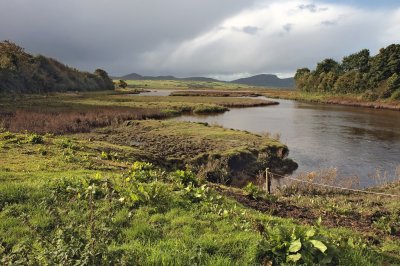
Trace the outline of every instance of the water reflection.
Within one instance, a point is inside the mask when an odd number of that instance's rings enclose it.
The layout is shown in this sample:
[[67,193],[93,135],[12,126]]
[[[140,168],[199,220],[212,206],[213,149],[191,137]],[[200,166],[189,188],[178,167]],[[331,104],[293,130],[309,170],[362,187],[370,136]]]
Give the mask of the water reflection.
[[340,176],[350,176],[359,175],[362,186],[372,185],[371,175],[375,174],[377,169],[381,169],[387,173],[388,178],[396,176],[395,171],[400,164],[400,111],[382,110],[332,105],[305,103],[279,99],[280,105],[275,106],[235,109],[223,114],[211,116],[185,116],[174,118],[179,120],[214,123],[230,128],[250,131],[256,133],[269,132],[273,134],[280,134],[282,142],[288,145],[291,157],[299,164],[299,172],[336,167]]

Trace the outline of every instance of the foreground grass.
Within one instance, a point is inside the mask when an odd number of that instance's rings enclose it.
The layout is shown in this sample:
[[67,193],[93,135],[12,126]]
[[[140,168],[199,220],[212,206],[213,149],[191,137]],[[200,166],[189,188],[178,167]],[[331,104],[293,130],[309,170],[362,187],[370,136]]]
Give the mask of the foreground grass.
[[[24,96],[16,101],[0,100],[3,117],[22,110],[18,131],[22,132],[32,117],[27,113],[33,113],[47,120],[77,124],[88,123],[88,130],[55,132],[63,136],[0,132],[0,260],[2,264],[45,265],[61,264],[66,265],[193,265],[298,265],[376,265],[399,264],[397,236],[385,232],[397,232],[395,215],[398,209],[395,203],[375,201],[362,207],[374,214],[384,205],[385,214],[380,215],[376,231],[362,232],[363,228],[333,225],[324,217],[321,224],[316,222],[320,216],[325,217],[324,203],[328,200],[332,210],[345,214],[340,204],[341,199],[352,209],[361,198],[324,197],[285,195],[278,199],[264,196],[253,202],[254,192],[238,190],[238,194],[225,193],[208,181],[228,183],[241,186],[248,182],[248,177],[269,165],[293,164],[284,160],[288,149],[275,140],[252,134],[205,124],[133,119],[146,119],[148,115],[174,115],[184,112],[194,112],[195,108],[225,108],[230,104],[242,104],[253,99],[229,99],[213,97],[138,97],[107,91],[108,92]],[[284,205],[302,209],[304,214],[313,213],[307,221],[298,216],[282,215]],[[96,122],[96,112],[105,109],[110,116]],[[52,123],[44,132],[56,128]],[[386,240],[377,242],[380,236]],[[135,162],[147,161],[153,164]],[[348,212],[349,217],[356,212]]]
[[[394,258],[389,258],[381,251],[369,246],[361,234],[342,229],[329,230],[317,224],[310,226],[299,225],[290,219],[282,219],[247,208],[228,197],[222,195],[188,171],[166,171],[147,163],[133,163],[128,152],[134,152],[134,148],[102,143],[49,135],[43,137],[29,134],[14,134],[5,132],[0,135],[0,161],[0,260],[4,265],[19,264],[107,265],[111,264],[126,265],[236,265],[291,264],[380,265],[385,262],[398,263]],[[120,153],[104,152],[105,148],[120,148]]]

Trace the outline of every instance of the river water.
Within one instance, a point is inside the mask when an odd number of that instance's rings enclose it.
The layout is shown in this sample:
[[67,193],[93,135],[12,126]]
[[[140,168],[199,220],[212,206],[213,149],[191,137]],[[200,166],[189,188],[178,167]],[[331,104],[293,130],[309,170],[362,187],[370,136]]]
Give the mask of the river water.
[[[359,176],[361,187],[375,185],[377,172],[383,179],[392,180],[398,177],[400,170],[400,112],[397,111],[335,105],[308,103],[286,100],[273,100],[281,103],[275,106],[244,108],[232,108],[229,112],[215,115],[186,115],[173,118],[179,121],[206,122],[210,124],[217,124],[223,127],[249,131],[257,134],[268,132],[272,135],[280,135],[280,141],[288,146],[290,151],[289,156],[298,163],[299,167],[295,174],[326,169],[336,168],[339,176]],[[143,96],[158,95],[167,96],[171,91],[164,91],[160,92],[142,93]],[[268,99],[264,97],[256,97],[260,99]]]

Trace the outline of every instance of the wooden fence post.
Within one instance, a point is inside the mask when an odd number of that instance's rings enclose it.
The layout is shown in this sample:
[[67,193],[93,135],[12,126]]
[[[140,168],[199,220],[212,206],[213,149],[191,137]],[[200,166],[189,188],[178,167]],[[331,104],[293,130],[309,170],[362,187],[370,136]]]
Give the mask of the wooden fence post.
[[266,190],[267,193],[270,194],[271,194],[271,180],[269,176],[269,168],[266,168],[265,172],[266,178],[265,186]]

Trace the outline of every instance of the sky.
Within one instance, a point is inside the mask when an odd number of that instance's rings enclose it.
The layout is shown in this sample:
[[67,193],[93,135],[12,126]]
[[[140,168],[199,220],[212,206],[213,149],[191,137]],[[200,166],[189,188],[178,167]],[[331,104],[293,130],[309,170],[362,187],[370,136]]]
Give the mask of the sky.
[[42,0],[0,0],[0,40],[10,40],[25,48],[28,52],[49,56],[69,65],[87,71],[93,71],[97,68],[104,68],[110,75],[118,76],[134,72],[144,75],[174,75],[179,77],[196,76],[206,76],[228,80],[260,73],[269,73],[284,77],[292,76],[299,67],[315,68],[316,63],[326,58],[332,58],[339,61],[345,56],[365,48],[369,49],[373,55],[381,48],[393,43],[400,43],[400,1],[322,0],[313,1],[305,0]]

